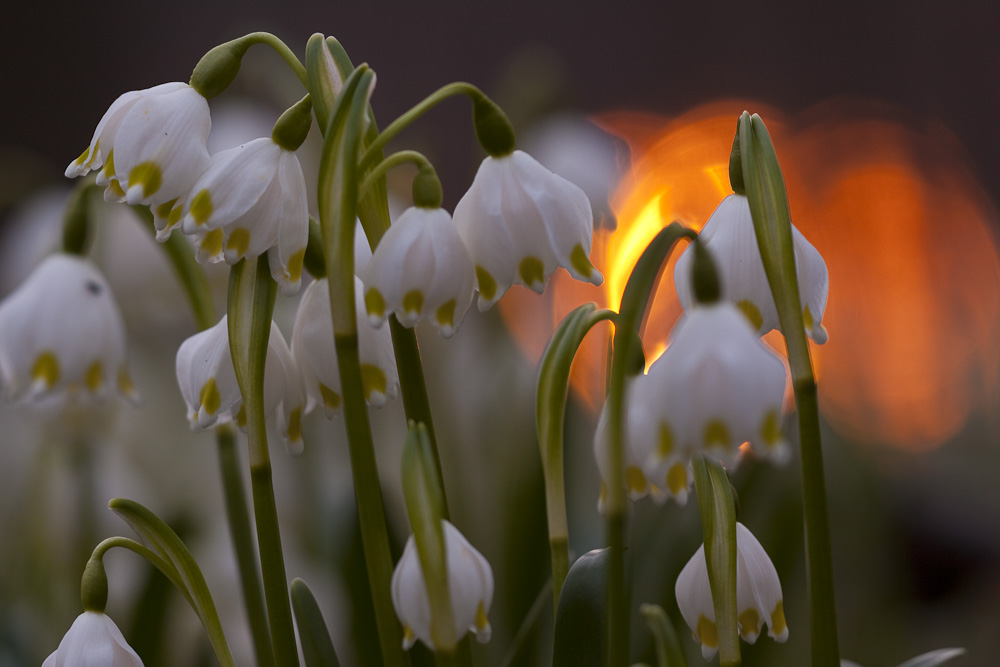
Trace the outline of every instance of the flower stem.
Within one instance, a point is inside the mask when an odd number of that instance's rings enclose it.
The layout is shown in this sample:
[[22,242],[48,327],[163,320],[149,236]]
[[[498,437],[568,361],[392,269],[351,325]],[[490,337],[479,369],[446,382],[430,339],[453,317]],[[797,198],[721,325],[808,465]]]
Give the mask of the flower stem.
[[403,164],[413,164],[418,167],[431,166],[430,162],[422,153],[412,150],[403,150],[390,155],[376,165],[367,173],[359,188],[359,199],[364,197],[373,186],[392,169]]
[[228,300],[230,344],[234,365],[246,410],[252,493],[265,595],[276,662],[284,667],[298,665],[298,651],[295,638],[274,493],[266,430],[263,395],[264,372],[276,287],[269,271],[267,256],[261,255],[254,266],[244,260],[232,268],[230,278],[230,291]]

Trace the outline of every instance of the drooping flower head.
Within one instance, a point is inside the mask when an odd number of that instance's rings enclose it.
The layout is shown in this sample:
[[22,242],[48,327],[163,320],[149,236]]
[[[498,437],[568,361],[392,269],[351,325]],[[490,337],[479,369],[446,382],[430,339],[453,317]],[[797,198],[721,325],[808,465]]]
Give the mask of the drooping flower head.
[[[754,643],[761,632],[764,624],[768,624],[768,634],[778,642],[785,642],[789,634],[783,609],[783,600],[780,582],[776,569],[760,543],[742,523],[736,522],[737,570],[737,621],[741,637],[750,644]],[[706,559],[703,544],[680,572],[674,588],[678,606],[685,621],[691,629],[695,639],[701,642],[703,658],[710,661],[717,652],[719,643]]]
[[57,649],[45,659],[41,667],[93,667],[98,665],[109,667],[142,667],[143,663],[137,653],[129,646],[121,632],[112,619],[102,612],[92,611],[85,611],[77,618],[61,641]]
[[183,223],[183,231],[196,239],[198,261],[223,261],[232,265],[246,257],[256,257],[267,252],[272,275],[286,295],[295,294],[299,288],[308,233],[308,212],[305,179],[296,154],[279,146],[272,138],[261,138],[214,155],[208,168],[193,185],[189,196],[170,213],[174,221],[158,231],[158,238],[165,238],[174,226]]
[[458,235],[448,212],[440,208],[411,207],[407,209],[383,236],[364,272],[365,306],[372,326],[380,326],[389,312],[394,312],[403,326],[412,326],[427,314],[444,337],[450,337],[461,323],[473,299],[473,267],[467,251]]
[[[245,425],[246,417],[231,355],[228,330],[228,316],[224,316],[217,324],[188,338],[178,349],[176,360],[176,372],[179,386],[188,410],[188,418],[192,427],[205,429],[235,420],[241,428]],[[286,342],[277,326],[272,321],[264,374],[264,407],[265,417],[277,412],[278,429],[290,453],[297,454],[302,451],[301,420],[306,400],[300,374]]]
[[[488,562],[449,521],[442,520],[442,525],[447,563],[447,578],[456,638],[460,638],[468,631],[473,632],[479,642],[484,643],[490,640],[491,632],[488,614],[492,600],[494,584],[492,570]],[[393,606],[404,627],[404,648],[409,648],[419,639],[433,651],[434,646],[431,636],[431,608],[415,540],[411,534],[392,576],[391,591]]]
[[[294,326],[291,349],[301,371],[308,398],[307,413],[317,405],[322,405],[327,416],[332,417],[342,404],[342,393],[331,315],[328,280],[324,278],[314,282],[307,287],[300,302]],[[391,336],[388,327],[375,329],[359,318],[358,325],[358,342],[363,389],[367,403],[377,407],[383,406],[388,398],[398,394],[398,378]],[[363,286],[362,281],[355,276],[355,292],[357,313],[364,313]]]
[[63,391],[79,397],[103,398],[114,387],[129,400],[138,401],[138,394],[127,371],[124,323],[106,281],[98,270],[87,260],[76,256],[56,254],[44,259],[24,282],[0,304],[0,375],[7,398],[16,400],[26,395],[34,398]]
[[105,198],[110,201],[126,201],[130,204],[149,204],[158,219],[164,219],[176,201],[187,194],[198,177],[208,168],[210,160],[206,145],[211,123],[207,100],[186,83],[174,82],[122,94],[111,106],[102,118],[87,149],[66,168],[66,177],[77,177],[99,169],[97,184],[107,186]]
[[[714,257],[720,279],[722,298],[737,305],[760,335],[780,327],[777,311],[761,259],[747,196],[733,194],[725,198],[712,214],[699,236]],[[829,288],[828,272],[823,257],[793,225],[792,230],[797,276],[806,333],[816,342],[822,344],[827,340],[827,333],[822,324]],[[693,260],[693,246],[689,246],[678,260],[675,269],[675,282],[680,300],[685,310],[690,310],[694,302],[691,275],[691,264]]]
[[502,157],[488,157],[483,161],[471,186],[456,207],[454,217],[456,227],[474,263],[480,310],[486,310],[501,297],[512,284],[522,284],[539,293],[543,291],[548,276],[560,265],[576,279],[599,285],[604,279],[589,261],[593,229],[593,219],[590,204],[585,193],[578,187],[548,170],[521,150]]
[[670,480],[673,474],[679,483],[681,474],[674,468],[698,451],[730,464],[736,461],[741,443],[751,441],[762,454],[780,461],[787,455],[787,446],[781,432],[781,411],[786,380],[784,363],[763,345],[742,313],[729,302],[698,306],[685,313],[672,332],[666,352],[650,367],[643,391],[634,392],[639,411],[648,417],[643,440],[652,442],[644,470],[650,480]]

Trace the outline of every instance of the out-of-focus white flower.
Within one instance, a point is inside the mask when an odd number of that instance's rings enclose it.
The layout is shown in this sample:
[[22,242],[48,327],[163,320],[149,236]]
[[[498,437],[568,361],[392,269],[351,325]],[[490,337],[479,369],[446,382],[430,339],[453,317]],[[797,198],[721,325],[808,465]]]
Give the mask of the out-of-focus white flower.
[[543,291],[547,278],[560,265],[576,279],[599,285],[604,279],[589,260],[593,229],[591,207],[586,195],[579,187],[554,174],[521,150],[507,156],[486,158],[480,167],[471,187],[456,206],[454,221],[474,263],[480,310],[486,310],[501,297],[512,284],[522,284],[539,293]]
[[685,314],[674,328],[666,351],[650,368],[643,391],[635,391],[633,399],[647,422],[645,439],[653,441],[644,469],[651,480],[669,479],[675,462],[701,451],[728,464],[736,462],[741,443],[751,441],[764,455],[781,462],[787,457],[788,448],[780,429],[786,374],[783,362],[763,345],[741,312],[727,301],[693,308]]
[[[467,630],[473,632],[480,643],[488,642],[491,635],[491,627],[488,618],[494,587],[492,569],[487,561],[449,521],[442,520],[447,566],[447,578],[456,638],[461,638]],[[431,637],[431,608],[415,540],[411,534],[391,579],[391,593],[394,608],[404,627],[404,648],[410,648],[418,638],[433,651],[435,647]]]
[[138,400],[138,393],[127,371],[125,332],[121,315],[103,276],[89,261],[75,256],[56,254],[48,257],[30,274],[23,284],[0,303],[0,374],[7,397],[16,400],[26,395],[33,398],[57,392],[66,392],[76,397],[104,397],[112,386],[133,402]]
[[[637,501],[651,494],[657,502],[662,503],[672,496],[679,505],[685,505],[692,480],[689,450],[674,449],[653,468],[653,472],[666,471],[654,478],[647,477],[649,454],[657,443],[656,419],[645,414],[650,407],[632,397],[649,390],[647,377],[641,375],[628,380],[623,404],[624,416],[623,433],[625,488],[630,500]],[[594,446],[595,457],[602,481],[597,510],[604,514],[605,510],[610,463],[610,435],[608,429],[608,407],[606,403],[600,415],[595,431]]]
[[[192,428],[206,428],[236,420],[240,427],[245,426],[246,418],[229,347],[228,316],[223,316],[219,323],[188,338],[178,349],[176,360],[176,372],[179,386],[188,410],[188,418]],[[266,417],[277,411],[278,430],[290,454],[298,454],[302,450],[301,421],[306,399],[299,372],[286,342],[276,324],[272,321],[264,374],[264,411]]]
[[[700,234],[700,238],[712,255],[720,278],[721,298],[738,305],[760,335],[780,327],[778,316],[760,255],[748,200],[745,196],[733,194],[725,198],[713,213]],[[829,288],[828,272],[823,257],[793,225],[792,230],[797,276],[806,332],[817,344],[826,342],[828,335],[822,324]],[[694,297],[691,270],[694,251],[690,245],[677,261],[674,276],[679,298],[686,312],[693,306]]]
[[232,265],[246,257],[256,257],[267,252],[272,275],[287,296],[299,290],[304,255],[308,237],[308,208],[304,175],[295,153],[282,148],[270,138],[261,138],[214,155],[210,166],[193,185],[189,196],[180,205],[180,218],[172,210],[171,219],[156,233],[159,239],[165,239],[173,227],[183,222],[183,231],[196,239],[198,261],[225,261]]
[[[788,630],[784,614],[781,586],[776,570],[760,543],[742,523],[736,522],[737,560],[737,619],[740,635],[747,642],[754,644],[766,621],[769,635],[780,643],[787,640]],[[674,588],[678,606],[685,621],[691,629],[695,639],[701,642],[703,658],[711,661],[718,649],[718,636],[706,558],[703,544],[680,572]]]
[[[294,326],[291,349],[302,375],[308,399],[306,412],[310,412],[317,404],[322,405],[327,416],[331,417],[342,404],[341,386],[332,325],[328,280],[324,278],[314,282],[307,287],[300,303]],[[367,404],[382,407],[388,398],[398,395],[398,377],[390,332],[386,326],[376,330],[358,318],[358,341],[363,390]],[[357,313],[364,313],[363,287],[361,280],[355,277],[355,292]]]
[[473,299],[473,266],[467,250],[458,235],[448,212],[440,208],[411,207],[407,209],[382,237],[364,273],[365,296],[364,300],[370,323],[377,327],[383,323],[388,312],[393,311],[404,326],[412,326],[427,314],[432,314],[431,320],[443,336],[450,337],[460,325]]
[[116,624],[104,613],[93,611],[85,611],[77,618],[61,641],[57,649],[42,662],[42,667],[92,667],[98,665],[110,667],[142,667],[143,663],[139,656],[128,644]]
[[186,83],[174,82],[123,94],[112,104],[99,123],[88,148],[66,168],[66,176],[75,177],[100,169],[97,179],[98,185],[106,185],[105,199],[151,205],[154,215],[161,224],[177,200],[187,194],[198,177],[208,168],[210,159],[206,144],[211,125],[207,100]]

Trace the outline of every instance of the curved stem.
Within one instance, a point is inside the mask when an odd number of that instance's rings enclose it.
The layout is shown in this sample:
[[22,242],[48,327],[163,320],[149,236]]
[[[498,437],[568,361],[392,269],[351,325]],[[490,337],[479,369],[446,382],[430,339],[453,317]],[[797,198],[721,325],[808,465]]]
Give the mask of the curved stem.
[[361,200],[378,181],[392,169],[403,164],[414,164],[418,166],[431,166],[430,162],[423,154],[413,150],[403,150],[390,155],[373,167],[366,175],[358,190],[358,196]]
[[253,32],[243,38],[254,44],[264,44],[269,46],[277,52],[285,61],[305,87],[308,87],[307,80],[306,68],[298,58],[282,40],[273,34],[266,32]]
[[440,88],[389,124],[367,148],[360,162],[360,170],[365,170],[390,140],[417,119],[432,108],[450,97],[461,95],[465,95],[471,98],[485,97],[481,90],[472,84],[461,82],[454,82]]

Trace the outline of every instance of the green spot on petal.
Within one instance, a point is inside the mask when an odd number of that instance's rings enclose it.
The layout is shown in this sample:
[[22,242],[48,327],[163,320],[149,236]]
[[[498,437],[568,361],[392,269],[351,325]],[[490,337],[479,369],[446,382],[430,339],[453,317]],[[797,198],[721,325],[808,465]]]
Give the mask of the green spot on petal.
[[381,318],[385,317],[385,311],[386,305],[383,297],[377,288],[370,288],[364,295],[366,310],[369,315]]
[[119,199],[123,199],[126,195],[120,184],[120,182],[116,179],[112,179],[108,185],[108,189],[111,193],[114,198]]
[[107,158],[105,162],[102,170],[102,174],[106,177],[110,179],[114,178],[116,174],[114,162],[114,150],[112,149]]
[[36,359],[32,367],[31,376],[32,383],[42,382],[46,388],[50,388],[58,382],[60,374],[59,364],[54,353],[50,351],[43,351]]
[[731,443],[731,439],[726,426],[721,420],[716,419],[711,421],[706,425],[704,433],[704,446],[707,448],[718,447],[725,448],[729,447]]
[[319,383],[319,389],[324,405],[328,408],[332,410],[338,409],[341,403],[341,398],[337,393],[322,383]]
[[402,302],[404,310],[410,313],[414,313],[419,314],[422,310],[424,299],[422,292],[418,290],[411,290],[404,295]]
[[294,283],[299,281],[301,278],[303,268],[304,258],[306,252],[306,248],[302,248],[291,255],[288,261],[287,270],[290,281]]
[[366,400],[370,401],[374,393],[378,393],[384,396],[387,390],[387,378],[384,372],[379,368],[372,364],[362,363],[360,367],[362,379],[362,387]]
[[581,275],[592,281],[600,277],[600,275],[593,266],[581,244],[576,244],[573,249],[570,255],[570,261],[573,268]]
[[740,632],[744,637],[748,635],[757,635],[759,624],[759,615],[756,609],[750,608],[740,613],[737,620],[740,627]]
[[154,195],[159,190],[162,185],[162,173],[158,165],[153,162],[149,161],[136,165],[131,171],[128,178],[130,189],[136,185],[141,185],[143,189],[143,198],[148,198]]
[[672,495],[677,495],[688,487],[688,483],[687,466],[683,463],[676,463],[668,470],[666,478],[666,485]]
[[[82,166],[86,162],[91,150],[90,145],[74,160],[73,164],[77,166]],[[95,146],[95,154],[96,152],[96,144]]]
[[156,217],[166,219],[170,217],[171,212],[177,201],[177,198],[163,203],[155,207],[154,212]]
[[103,382],[103,373],[101,361],[96,361],[87,368],[84,379],[85,385],[91,392],[95,392],[99,390]]
[[201,242],[201,248],[211,257],[217,256],[222,251],[224,236],[223,230],[220,228],[212,231],[205,235]]
[[475,626],[478,631],[484,631],[489,625],[489,621],[485,609],[484,601],[480,600],[477,609],[475,619]]
[[701,643],[705,646],[712,648],[718,648],[718,633],[715,623],[703,615],[700,615],[697,624],[696,632]]
[[287,433],[288,439],[292,442],[298,442],[302,438],[301,429],[301,408],[296,408],[290,412]]
[[631,493],[638,494],[643,493],[648,488],[648,481],[642,470],[635,466],[628,466],[625,472],[625,478],[627,490]]
[[167,215],[168,226],[172,227],[177,224],[180,220],[182,216],[182,206],[177,206],[170,210],[168,217]]
[[527,257],[519,263],[519,275],[526,286],[533,287],[537,285],[542,285],[544,277],[544,265],[540,259],[533,257]]
[[497,283],[490,273],[480,265],[476,265],[475,270],[478,287],[481,296],[488,301],[493,300],[496,295],[497,289]]
[[214,378],[210,378],[201,389],[199,399],[201,407],[205,409],[208,414],[215,414],[221,404],[221,397],[217,388]]
[[230,234],[229,238],[226,243],[227,250],[232,250],[236,252],[239,257],[243,257],[247,250],[250,240],[250,234],[249,230],[242,228],[235,228]]
[[449,329],[454,327],[454,318],[456,307],[456,299],[451,299],[439,307],[436,312],[435,316],[438,326],[440,327]]
[[195,223],[199,226],[205,224],[212,215],[214,208],[211,196],[207,189],[202,189],[192,200],[189,211]]
[[674,440],[672,432],[667,424],[663,422],[660,422],[659,436],[658,453],[661,458],[666,458],[674,451]]
[[752,301],[745,299],[738,302],[736,305],[743,313],[751,323],[754,328],[758,330],[763,326],[763,318],[760,311]]

